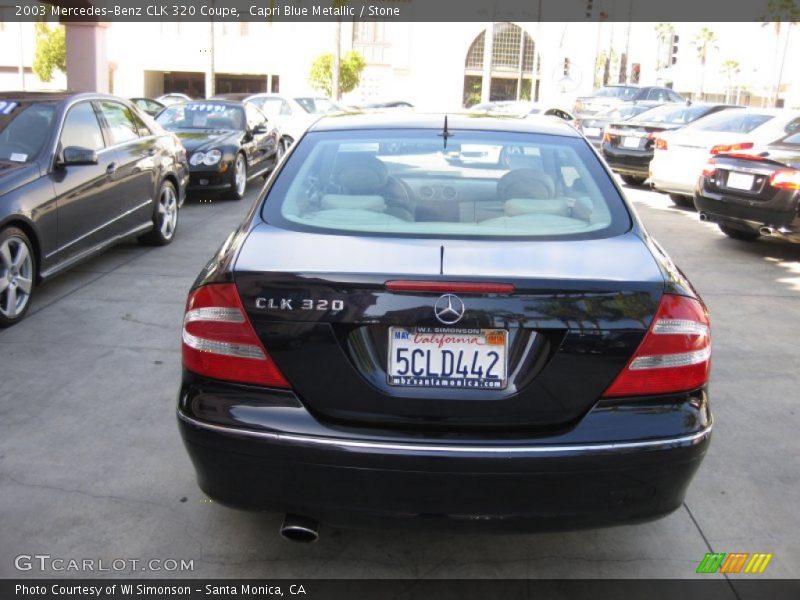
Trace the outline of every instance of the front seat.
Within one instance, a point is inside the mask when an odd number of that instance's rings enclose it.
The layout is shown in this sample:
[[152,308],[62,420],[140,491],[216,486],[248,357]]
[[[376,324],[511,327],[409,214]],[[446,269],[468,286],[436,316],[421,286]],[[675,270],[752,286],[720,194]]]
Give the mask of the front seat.
[[[372,154],[353,153],[340,155],[337,160],[332,177],[332,182],[340,189],[341,193],[353,196],[352,202],[356,205],[360,205],[367,201],[357,197],[374,196],[382,198],[386,205],[386,214],[390,214],[405,220],[412,220],[412,215],[409,194],[401,181],[389,175],[385,164]],[[337,201],[341,205],[345,200],[340,196]]]

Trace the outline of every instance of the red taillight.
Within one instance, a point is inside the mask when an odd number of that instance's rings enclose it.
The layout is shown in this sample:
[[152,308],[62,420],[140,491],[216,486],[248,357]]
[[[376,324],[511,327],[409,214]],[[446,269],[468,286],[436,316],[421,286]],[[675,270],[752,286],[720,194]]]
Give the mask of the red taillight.
[[737,152],[735,151],[750,149],[755,145],[751,142],[742,142],[744,143],[730,144],[716,145],[711,148],[710,154],[715,155],[722,153]]
[[665,139],[656,137],[655,140],[655,146],[654,146],[656,150],[667,150],[668,148],[668,144],[666,140]]
[[708,380],[711,350],[709,323],[707,311],[699,300],[665,293],[648,331],[630,361],[605,392],[604,397],[657,395],[692,390],[703,386]]
[[785,169],[774,172],[770,177],[770,185],[775,188],[790,190],[800,190],[800,170],[790,169]]
[[426,292],[449,293],[476,293],[499,294],[512,294],[515,290],[514,284],[506,283],[460,282],[423,281],[407,280],[394,280],[386,282],[385,286],[387,290],[402,292]]
[[191,292],[187,302],[183,328],[182,358],[185,369],[200,375],[212,378],[277,388],[290,388],[289,384],[267,353],[248,320],[234,284],[225,283],[205,285]]
[[703,169],[702,174],[705,177],[712,177],[715,173],[717,168],[715,159],[711,158],[706,164]]

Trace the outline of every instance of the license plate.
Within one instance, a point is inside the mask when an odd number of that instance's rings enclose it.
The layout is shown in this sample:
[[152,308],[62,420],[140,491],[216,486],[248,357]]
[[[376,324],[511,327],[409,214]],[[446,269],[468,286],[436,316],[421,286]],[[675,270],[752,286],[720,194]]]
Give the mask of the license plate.
[[639,148],[640,138],[634,137],[624,137],[622,141],[622,146],[626,148]]
[[596,127],[587,127],[583,129],[584,135],[588,137],[599,137],[601,133],[601,129]]
[[388,383],[393,386],[477,389],[504,389],[507,385],[507,331],[502,329],[466,329],[389,327]]
[[726,185],[728,188],[732,188],[744,190],[751,190],[753,186],[754,176],[752,175],[734,172],[729,172]]

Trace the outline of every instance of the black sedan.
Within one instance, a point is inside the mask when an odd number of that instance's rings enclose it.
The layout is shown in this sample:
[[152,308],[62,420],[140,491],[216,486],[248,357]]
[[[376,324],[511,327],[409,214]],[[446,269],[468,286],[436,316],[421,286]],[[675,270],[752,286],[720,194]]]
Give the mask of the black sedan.
[[576,127],[593,146],[599,149],[602,144],[603,136],[605,129],[610,123],[624,121],[636,116],[657,106],[661,106],[661,103],[645,101],[641,102],[625,104],[617,107],[612,107],[595,114],[576,121]]
[[[677,510],[708,446],[712,424],[707,393],[710,347],[707,309],[687,280],[649,236],[598,156],[571,125],[544,117],[521,120],[471,116],[407,116],[392,114],[322,118],[291,150],[248,217],[201,272],[189,295],[183,324],[183,375],[178,404],[179,426],[202,488],[213,499],[237,507],[286,513],[282,534],[297,541],[317,538],[317,523],[376,525],[395,523],[505,530],[572,528],[650,520]],[[483,160],[473,165],[447,161],[447,148],[455,142],[482,152]],[[416,154],[379,155],[379,148],[390,141],[418,148]],[[515,148],[521,161],[511,168],[500,159],[504,148]]]
[[22,319],[29,307],[35,284],[129,236],[136,236],[144,243],[162,245],[172,242],[178,223],[178,209],[185,196],[188,174],[185,152],[177,138],[152,122],[147,123],[135,106],[123,99],[99,94],[57,94],[22,92],[3,92],[0,96],[0,327],[11,325]]
[[702,220],[715,222],[723,233],[735,239],[752,241],[761,236],[772,236],[795,243],[800,242],[800,133],[794,133],[764,147],[762,151],[755,150],[751,153],[720,154],[710,159],[701,176],[694,202]]
[[189,193],[223,193],[226,197],[237,200],[244,197],[248,181],[256,176],[268,174],[281,158],[283,150],[277,129],[269,124],[266,116],[254,105],[237,101],[207,100],[175,104],[168,107],[158,115],[157,122],[166,129],[176,133],[189,154],[190,178]]
[[649,110],[629,119],[609,124],[604,133],[601,146],[602,154],[612,170],[620,174],[625,182],[632,185],[641,185],[649,176],[649,166],[653,156],[659,133],[678,129],[703,117],[720,111],[742,107],[723,104],[705,104],[677,105],[672,104]]

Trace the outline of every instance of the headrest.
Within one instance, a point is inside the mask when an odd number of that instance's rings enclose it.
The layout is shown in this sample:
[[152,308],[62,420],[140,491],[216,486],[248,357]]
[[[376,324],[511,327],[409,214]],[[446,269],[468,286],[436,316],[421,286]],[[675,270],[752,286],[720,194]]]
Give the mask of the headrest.
[[507,173],[498,181],[497,188],[498,199],[503,200],[514,198],[552,198],[555,194],[555,185],[552,177],[541,171],[530,169],[517,169]]
[[386,185],[388,178],[386,166],[373,155],[360,153],[358,154],[340,155],[334,168],[333,181],[348,192],[355,194],[369,194],[379,191]]
[[574,200],[563,198],[554,198],[550,199],[544,198],[535,199],[527,198],[514,198],[504,202],[504,211],[507,216],[516,216],[526,214],[548,214],[564,216],[571,216]]

